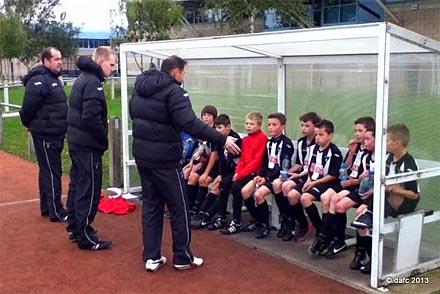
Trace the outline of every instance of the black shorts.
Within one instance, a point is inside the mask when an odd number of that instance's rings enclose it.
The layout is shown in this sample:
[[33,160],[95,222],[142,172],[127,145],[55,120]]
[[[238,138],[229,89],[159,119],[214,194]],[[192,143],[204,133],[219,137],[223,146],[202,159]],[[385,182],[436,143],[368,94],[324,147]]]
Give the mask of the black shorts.
[[230,174],[222,176],[222,180],[220,181],[219,186],[220,191],[230,191],[230,190],[232,186],[233,182],[232,177],[233,179],[234,174]]
[[352,207],[358,208],[362,203],[363,205],[364,201],[358,193],[358,191],[355,187],[354,189],[350,191],[349,189],[345,189],[343,190],[348,190],[351,192],[345,197],[347,197],[356,203],[357,204]]
[[305,192],[302,191],[304,184],[298,185],[294,188],[297,191],[301,194],[308,193],[315,197],[316,201],[321,201],[321,194],[322,194],[328,189],[333,187],[334,185],[334,183],[333,182],[329,182],[327,183],[319,184],[317,185]]
[[386,219],[389,215],[390,216],[394,218],[398,217],[398,215],[407,214],[413,212],[415,209],[418,201],[412,202],[405,199],[397,210],[392,207],[389,203],[387,197],[385,200],[385,207],[384,211],[385,217]]
[[273,180],[267,180],[269,181],[265,181],[267,182],[261,186],[265,186],[271,191],[272,195],[274,193],[273,186]]
[[[210,172],[208,176],[213,179],[215,179],[218,175],[218,163],[216,162]],[[207,165],[208,164],[203,164],[201,168],[200,169],[195,172],[200,176],[205,172]]]
[[300,185],[304,185],[304,184],[307,180],[308,176],[305,176],[301,177],[293,179],[293,180],[298,186]]

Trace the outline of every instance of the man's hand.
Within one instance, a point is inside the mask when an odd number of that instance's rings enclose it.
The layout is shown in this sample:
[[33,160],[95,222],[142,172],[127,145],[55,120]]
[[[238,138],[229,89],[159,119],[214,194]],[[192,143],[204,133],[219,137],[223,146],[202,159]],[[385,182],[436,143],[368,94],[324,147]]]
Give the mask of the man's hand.
[[237,139],[231,136],[228,136],[224,146],[225,149],[227,149],[227,151],[233,154],[239,154],[241,150],[235,143],[235,142]]

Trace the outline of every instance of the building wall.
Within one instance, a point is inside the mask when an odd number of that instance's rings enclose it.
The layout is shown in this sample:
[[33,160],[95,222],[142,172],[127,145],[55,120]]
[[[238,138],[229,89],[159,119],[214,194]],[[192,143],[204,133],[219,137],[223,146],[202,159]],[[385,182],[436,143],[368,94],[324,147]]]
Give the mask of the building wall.
[[[173,32],[171,35],[171,39],[176,39],[193,38],[202,37],[215,36],[230,35],[231,33],[229,26],[226,23],[223,27],[214,25],[213,23],[202,23],[198,24],[194,24],[188,25],[183,26],[181,30],[177,32]],[[264,18],[257,18],[255,22],[255,32],[262,32],[264,28]]]
[[387,8],[396,16],[400,23],[396,23],[391,16],[385,13],[385,20],[396,24],[400,26],[428,37],[435,40],[440,41],[440,0],[418,0],[420,1],[402,3],[390,4],[392,3],[387,4]]

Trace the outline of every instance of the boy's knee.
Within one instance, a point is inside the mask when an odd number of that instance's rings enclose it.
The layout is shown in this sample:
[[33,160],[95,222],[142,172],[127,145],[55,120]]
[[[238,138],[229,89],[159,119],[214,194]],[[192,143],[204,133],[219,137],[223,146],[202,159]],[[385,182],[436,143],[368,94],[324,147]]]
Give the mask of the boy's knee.
[[255,199],[257,203],[257,204],[261,204],[265,200],[265,196],[268,194],[263,191],[261,191],[260,189],[255,192]]
[[300,194],[295,190],[293,190],[289,192],[287,196],[288,200],[290,204],[294,204],[298,203],[300,198]]
[[307,193],[306,194],[302,194],[300,198],[300,201],[303,207],[307,207],[311,205],[315,199],[313,196]]

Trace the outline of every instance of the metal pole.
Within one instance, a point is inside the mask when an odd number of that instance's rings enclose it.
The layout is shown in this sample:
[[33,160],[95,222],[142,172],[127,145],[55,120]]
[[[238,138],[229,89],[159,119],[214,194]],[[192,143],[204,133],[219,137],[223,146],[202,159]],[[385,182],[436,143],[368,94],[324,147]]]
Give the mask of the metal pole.
[[8,80],[5,80],[4,83],[4,101],[6,105],[5,106],[5,112],[9,112],[10,110],[8,105],[9,103],[9,91]]
[[111,80],[111,100],[114,100],[115,98],[115,77],[112,77]]
[[3,144],[3,117],[1,105],[0,107],[0,145]]
[[109,176],[110,186],[115,187],[121,187],[121,171],[122,169],[121,164],[122,160],[121,155],[121,119],[117,117],[111,117],[109,120]]

